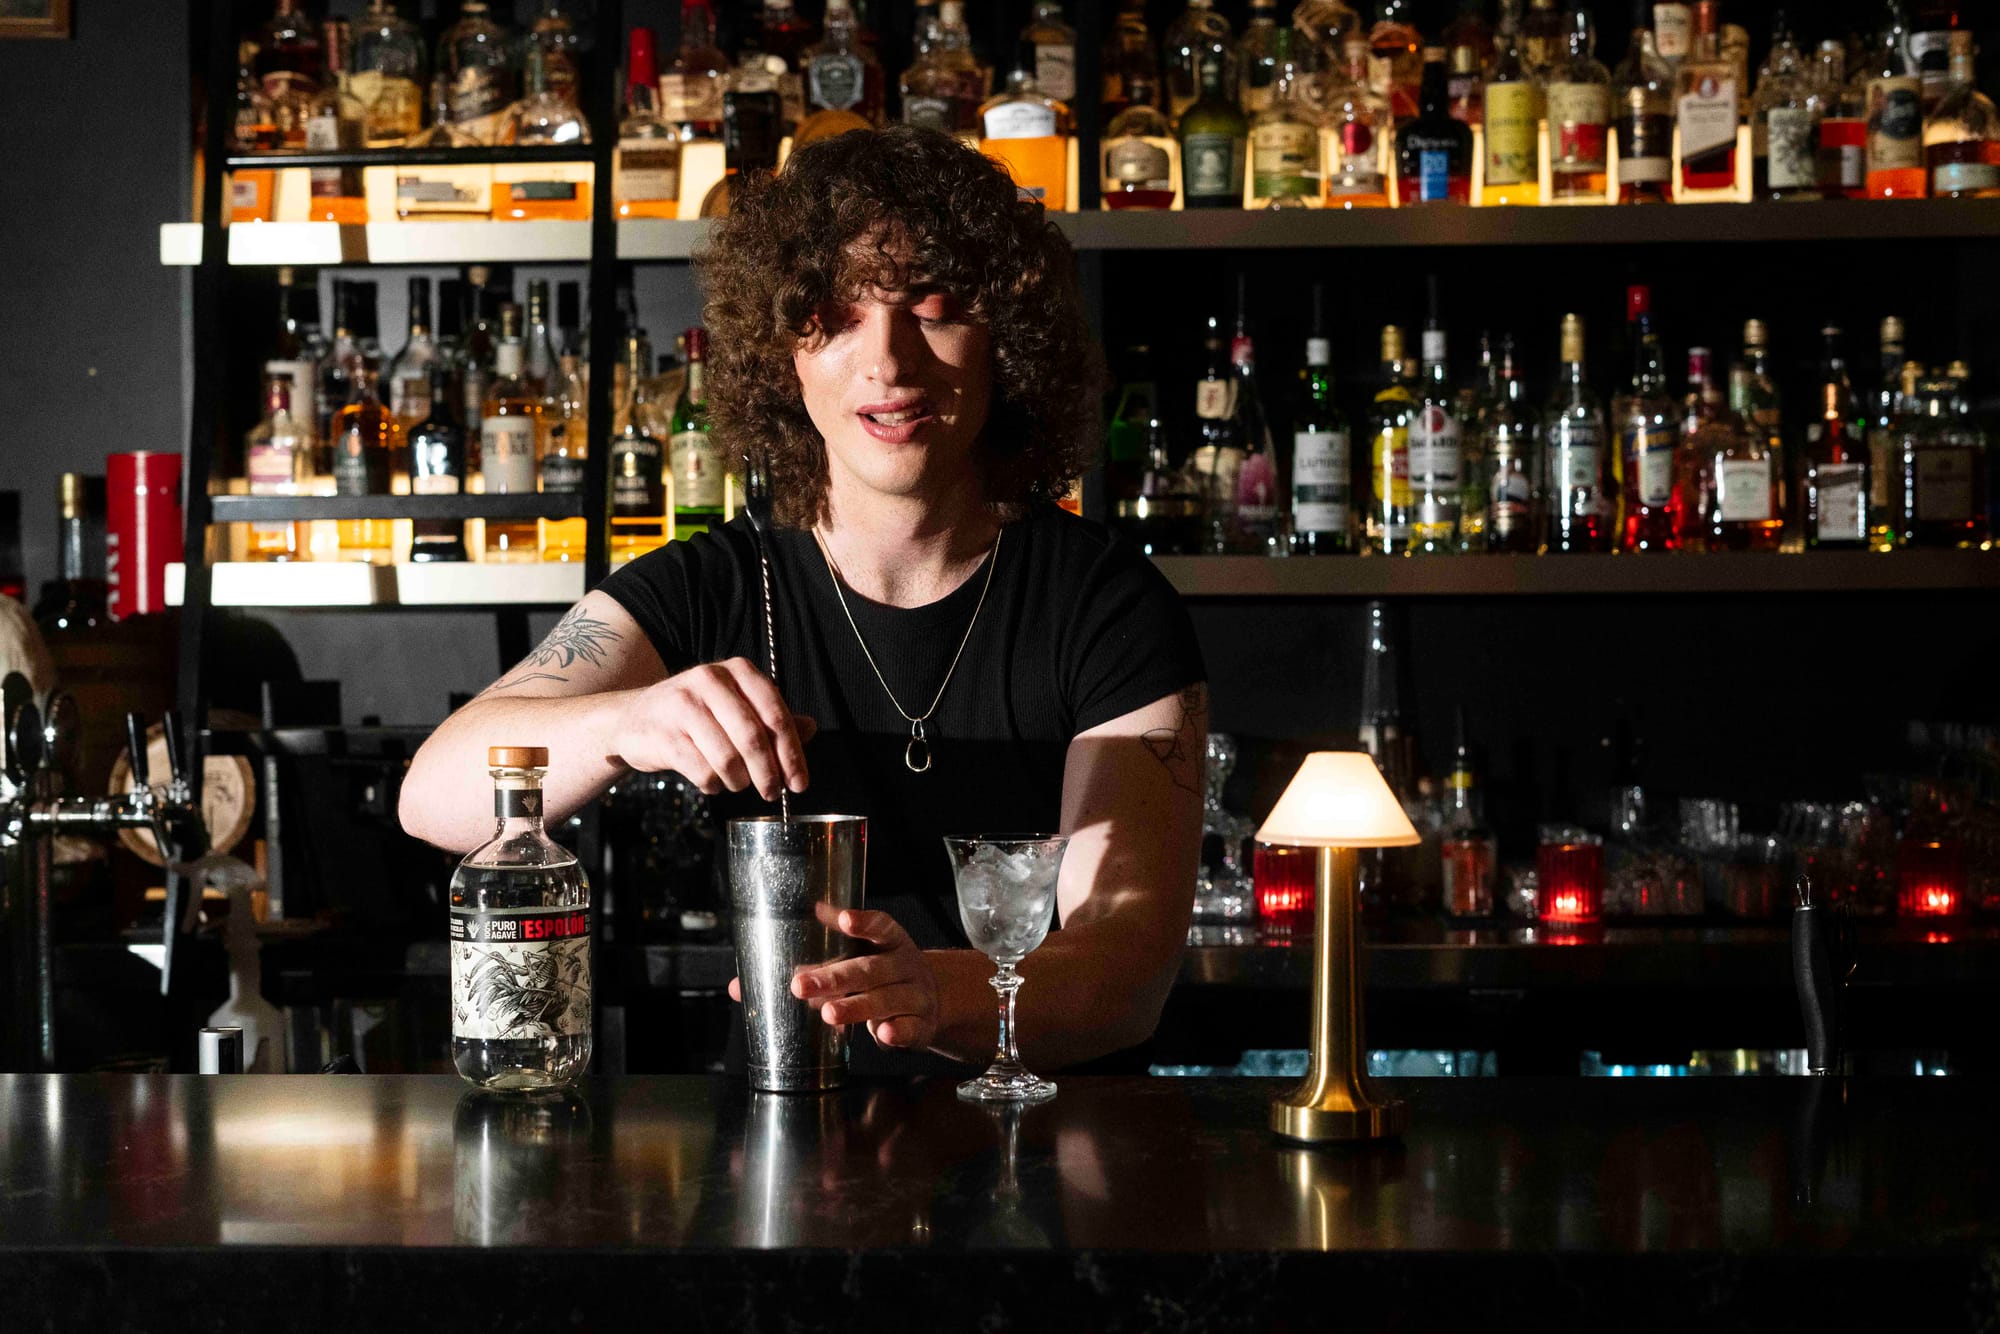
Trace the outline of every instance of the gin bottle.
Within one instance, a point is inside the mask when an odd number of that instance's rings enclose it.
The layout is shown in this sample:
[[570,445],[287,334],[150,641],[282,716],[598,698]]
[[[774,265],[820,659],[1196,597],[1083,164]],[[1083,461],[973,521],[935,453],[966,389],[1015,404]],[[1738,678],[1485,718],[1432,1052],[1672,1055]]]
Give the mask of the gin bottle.
[[487,757],[495,785],[496,833],[491,841],[466,856],[452,877],[450,904],[452,1050],[457,1072],[480,1087],[537,1088],[571,1084],[583,1071],[591,1055],[592,994],[589,889],[576,857],[547,838],[543,825],[542,783],[549,751],[540,747],[492,747]]

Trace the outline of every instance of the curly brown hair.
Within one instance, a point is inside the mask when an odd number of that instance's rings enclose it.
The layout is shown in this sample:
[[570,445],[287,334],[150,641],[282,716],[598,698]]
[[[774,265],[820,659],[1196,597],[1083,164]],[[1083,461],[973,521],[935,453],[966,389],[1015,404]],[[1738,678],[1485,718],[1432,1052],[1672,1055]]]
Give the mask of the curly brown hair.
[[854,131],[799,148],[779,173],[757,179],[737,178],[729,209],[695,262],[706,295],[710,426],[727,459],[759,456],[768,468],[777,522],[806,527],[822,517],[829,474],[824,442],[808,416],[793,359],[798,342],[813,335],[819,311],[875,283],[894,287],[916,279],[942,289],[987,330],[992,351],[993,397],[981,439],[987,501],[1005,511],[1062,496],[1094,455],[1102,361],[1078,295],[1072,248],[1038,203],[1023,199],[1004,168],[942,132],[900,126],[876,131]]

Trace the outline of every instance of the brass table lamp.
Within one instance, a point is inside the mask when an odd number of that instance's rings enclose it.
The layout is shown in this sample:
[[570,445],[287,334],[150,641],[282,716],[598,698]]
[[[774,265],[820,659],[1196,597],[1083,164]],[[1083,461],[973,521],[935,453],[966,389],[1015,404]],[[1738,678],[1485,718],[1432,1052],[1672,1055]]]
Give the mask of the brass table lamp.
[[1289,1139],[1311,1142],[1365,1141],[1399,1136],[1407,1123],[1406,1103],[1374,1097],[1366,1080],[1358,951],[1357,891],[1359,866],[1356,849],[1414,845],[1420,839],[1370,756],[1363,752],[1315,752],[1308,756],[1255,837],[1264,843],[1317,848],[1313,998],[1309,1060],[1304,1082],[1271,1105],[1270,1128]]

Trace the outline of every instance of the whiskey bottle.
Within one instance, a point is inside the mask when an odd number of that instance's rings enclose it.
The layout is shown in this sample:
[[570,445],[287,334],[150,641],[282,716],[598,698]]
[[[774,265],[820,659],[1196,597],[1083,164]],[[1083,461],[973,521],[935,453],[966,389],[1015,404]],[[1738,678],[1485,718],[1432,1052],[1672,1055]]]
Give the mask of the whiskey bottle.
[[1607,186],[1607,150],[1611,110],[1610,74],[1595,57],[1595,35],[1588,11],[1580,9],[1573,13],[1567,47],[1549,76],[1545,96],[1549,138],[1551,190],[1555,199],[1604,200]]
[[[588,394],[582,362],[574,353],[561,355],[555,391],[545,398],[539,420],[540,490],[544,495],[582,495],[588,436]],[[569,518],[544,518],[538,521],[542,560],[561,563],[582,562],[586,556],[587,520],[580,516]]]
[[369,0],[369,8],[354,36],[354,57],[350,88],[362,111],[363,142],[370,148],[398,146],[417,135],[421,127],[426,59],[422,39],[415,25],[398,13],[392,0]]
[[1673,124],[1673,72],[1657,50],[1648,0],[1633,0],[1633,32],[1628,53],[1614,73],[1614,123],[1618,137],[1619,204],[1664,203],[1671,198],[1671,144]]
[[1439,203],[1469,204],[1472,136],[1470,128],[1450,116],[1447,93],[1447,77],[1440,50],[1431,49],[1438,59],[1426,61],[1423,67],[1419,115],[1398,125],[1397,136],[1398,202],[1404,206]]
[[1734,551],[1777,551],[1782,539],[1783,524],[1779,493],[1779,467],[1763,433],[1750,418],[1753,377],[1746,366],[1732,366],[1728,409],[1705,423],[1695,437],[1695,445],[1708,459],[1713,482],[1713,501],[1708,534],[1711,549]]
[[705,370],[707,330],[697,327],[684,332],[686,371],[681,394],[674,409],[669,449],[673,497],[671,538],[685,539],[725,522],[729,515],[726,503],[730,486],[721,456],[709,433]]
[[1182,161],[1184,205],[1189,208],[1208,207],[1238,208],[1242,207],[1248,124],[1227,90],[1229,62],[1219,51],[1209,50],[1202,55],[1198,73],[1200,95],[1177,118]]
[[[497,164],[493,170],[493,217],[498,220],[586,220],[590,217],[589,164],[585,161]],[[537,46],[528,50],[525,96],[506,110],[498,143],[516,146],[582,146],[590,143],[588,124],[574,99],[574,90],[551,83],[547,53]]]
[[1761,199],[1809,199],[1819,197],[1815,104],[1803,57],[1796,46],[1782,10],[1774,18],[1770,50],[1758,74],[1752,105],[1752,179],[1754,196]]
[[1531,0],[1528,12],[1521,21],[1523,61],[1528,74],[1539,84],[1546,85],[1556,74],[1565,57],[1569,28],[1565,21],[1565,11],[1553,0]]
[[1675,471],[1677,533],[1682,551],[1707,551],[1716,484],[1712,455],[1702,437],[1703,429],[1727,408],[1712,378],[1712,349],[1697,346],[1688,348],[1687,394],[1684,399],[1680,431],[1680,461]]
[[1868,545],[1870,487],[1868,451],[1864,443],[1864,422],[1840,350],[1841,329],[1831,325],[1822,329],[1824,344],[1816,417],[1807,424],[1805,437],[1804,504],[1804,543],[1810,548],[1863,549]]
[[[465,491],[466,463],[466,439],[448,366],[439,359],[428,366],[425,417],[409,433],[411,489],[412,495],[459,495]],[[469,559],[464,538],[465,522],[457,519],[414,519],[410,557],[414,563],[461,562]]]
[[1045,94],[1026,65],[1026,51],[1009,74],[1006,90],[985,101],[978,110],[979,151],[1005,165],[1023,197],[1036,200],[1053,213],[1067,209],[1068,147],[1073,127],[1067,104]]
[[[305,149],[312,153],[341,153],[362,148],[363,107],[350,91],[341,25],[329,19],[323,39],[327,78],[312,99],[305,123]],[[363,225],[369,220],[359,167],[314,167],[309,172],[310,205],[308,215],[311,220],[350,225]]]
[[278,319],[270,354],[263,366],[264,378],[281,378],[287,383],[292,413],[310,444],[318,435],[317,403],[319,376],[319,353],[326,349],[314,347],[315,340],[307,335],[309,327],[317,324],[318,293],[314,282],[299,284],[292,267],[278,269]]
[[1218,98],[1234,106],[1234,93],[1238,86],[1236,45],[1228,19],[1215,12],[1211,0],[1188,0],[1187,8],[1168,25],[1163,42],[1168,115],[1178,127],[1188,108],[1204,95],[1204,67],[1214,65]]
[[1856,77],[1864,90],[1864,113],[1866,120],[1865,195],[1878,199],[1923,198],[1925,191],[1923,128],[1920,76],[1909,60],[1903,8],[1899,0],[1887,0],[1887,23],[1873,56]]
[[1725,191],[1735,187],[1737,176],[1737,149],[1742,91],[1734,63],[1720,54],[1717,0],[1699,0],[1695,5],[1693,50],[1677,71],[1675,104],[1680,143],[1680,191]]
[[1839,39],[1830,38],[1820,41],[1809,94],[1817,119],[1817,174],[1823,198],[1865,198],[1866,117],[1863,92],[1848,81],[1846,73],[1846,47]]
[[1408,435],[1409,489],[1412,509],[1410,547],[1415,554],[1449,554],[1457,550],[1463,462],[1460,419],[1448,375],[1446,334],[1433,314],[1422,334],[1422,387]]
[[1481,448],[1487,488],[1484,550],[1497,552],[1533,553],[1538,545],[1536,514],[1535,421],[1526,399],[1524,386],[1517,373],[1512,335],[1502,339],[1499,367],[1499,396],[1481,424]]
[[610,549],[612,564],[623,563],[663,545],[667,538],[668,500],[663,446],[649,426],[655,411],[648,397],[652,356],[650,346],[642,330],[627,334],[624,359],[618,369],[621,381],[618,396],[624,421],[611,441],[611,483]]
[[1379,554],[1408,554],[1411,542],[1412,498],[1410,472],[1410,434],[1417,410],[1417,401],[1408,384],[1408,371],[1404,358],[1404,336],[1402,328],[1390,324],[1381,333],[1382,388],[1374,395],[1371,417],[1371,502],[1366,525],[1369,549]]
[[1484,91],[1484,174],[1481,199],[1482,206],[1538,204],[1539,200],[1539,126],[1542,110],[1541,85],[1529,71],[1514,7],[1504,5],[1493,63],[1487,72]]
[[1747,374],[1746,407],[1742,410],[1746,424],[1761,436],[1772,460],[1778,491],[1780,518],[1791,518],[1795,489],[1790,466],[1792,453],[1785,445],[1781,394],[1770,367],[1767,328],[1761,319],[1749,319],[1745,324],[1743,335],[1743,366]]
[[[1319,334],[1317,317],[1314,335],[1307,340],[1299,413],[1293,435],[1292,472],[1293,552],[1303,555],[1347,554],[1355,549],[1351,484],[1351,433],[1335,401],[1329,340]],[[1315,311],[1317,316],[1319,289],[1315,288]]]
[[613,198],[618,217],[670,219],[678,216],[681,146],[676,127],[662,119],[656,109],[655,38],[651,28],[633,27],[628,38],[628,72],[624,107],[619,123],[617,149],[613,159]]
[[[355,371],[349,401],[336,415],[332,429],[332,472],[336,496],[390,495],[393,475],[404,464],[405,435],[393,414],[380,400],[377,390],[377,372],[365,365]],[[340,559],[389,564],[393,557],[393,520],[366,518],[339,521],[337,527]]]
[[2000,196],[2000,115],[1996,115],[1994,104],[1978,87],[1974,77],[1972,32],[1961,30],[1950,33],[1950,83],[1924,128],[1925,161],[1932,198],[1988,198]]
[[1440,42],[1446,48],[1449,73],[1448,94],[1452,116],[1470,126],[1482,125],[1484,97],[1484,71],[1494,55],[1494,32],[1484,16],[1485,0],[1460,0],[1457,14],[1442,30]]
[[1629,391],[1615,403],[1623,462],[1622,549],[1635,552],[1675,551],[1680,548],[1679,502],[1685,498],[1676,476],[1679,462],[1679,412],[1668,393],[1663,350],[1650,313],[1650,289],[1638,285],[1628,289],[1634,365]]
[[1045,95],[1067,104],[1072,103],[1076,96],[1076,31],[1064,21],[1062,0],[1036,0],[1030,22],[1020,33],[1020,42],[1030,50],[1030,66],[1037,85]]
[[810,123],[834,112],[879,126],[882,120],[883,78],[881,66],[861,34],[850,0],[828,0],[824,16],[822,40],[807,52],[805,70],[805,98],[807,115],[800,125],[799,139],[817,137]]
[[[980,134],[979,109],[986,97],[986,77],[974,59],[964,19],[964,0],[946,0],[941,4],[934,34],[898,84],[903,122],[975,140]],[[1037,75],[1037,86],[1045,94],[1067,103],[1073,99],[1050,92]],[[1073,92],[1073,68],[1069,84]]]
[[1567,313],[1562,320],[1560,346],[1561,370],[1542,422],[1549,506],[1546,550],[1559,553],[1604,552],[1614,549],[1613,496],[1605,452],[1606,436],[1604,416],[1599,400],[1584,379],[1584,328],[1579,316]]
[[1119,0],[1118,11],[1103,44],[1100,62],[1101,77],[1100,108],[1101,123],[1111,125],[1128,107],[1143,105],[1157,110],[1160,104],[1160,70],[1156,48],[1145,18],[1145,0]]
[[[493,381],[487,389],[481,413],[481,468],[485,494],[533,494],[537,489],[536,436],[542,401],[523,375],[524,349],[521,337],[519,306],[510,302],[501,306],[501,337],[497,348]],[[532,562],[538,560],[538,522],[532,518],[488,518],[484,524],[487,562]]]
[[465,856],[452,876],[449,907],[452,1056],[460,1075],[486,1088],[542,1088],[570,1085],[588,1066],[592,1045],[591,903],[588,882],[576,858],[545,835],[542,784],[549,758],[544,747],[491,747],[487,758],[494,785],[497,826],[492,840]]
[[1964,547],[1980,545],[1987,538],[1986,488],[1987,454],[1985,438],[1957,408],[1953,384],[1944,377],[1923,378],[1918,363],[1910,362],[1903,367],[1903,412],[1897,426],[1899,453],[1896,487],[1899,501],[1895,536],[1899,545],[1925,547]]
[[431,367],[441,359],[432,333],[430,279],[420,276],[410,278],[408,288],[409,321],[405,344],[389,365],[390,408],[407,432],[430,415]]
[[1206,368],[1196,387],[1195,415],[1198,441],[1189,465],[1201,489],[1203,502],[1204,550],[1215,555],[1227,551],[1234,526],[1239,477],[1244,459],[1244,446],[1236,431],[1235,396],[1239,384],[1217,318],[1209,316],[1204,341]]
[[[270,375],[265,382],[265,416],[245,437],[246,478],[250,495],[289,496],[301,494],[301,481],[308,476],[311,463],[311,435],[291,413],[292,380]],[[247,557],[260,561],[287,561],[309,559],[310,551],[303,526],[296,521],[249,524]],[[69,497],[67,490],[62,494],[67,518]]]
[[449,86],[451,122],[461,136],[475,144],[497,144],[508,108],[515,102],[520,80],[509,34],[490,18],[487,0],[462,0],[458,21],[440,37],[436,67]]
[[1904,346],[1904,325],[1899,316],[1884,316],[1879,327],[1880,378],[1868,404],[1866,439],[1870,472],[1869,517],[1871,547],[1886,548],[1893,546],[1898,502],[1895,481],[1900,476],[1898,427],[1902,413]]
[[729,66],[728,56],[715,44],[715,16],[708,0],[680,0],[680,44],[670,67],[660,78],[660,119],[675,130],[682,143],[721,138],[724,83]]
[[758,43],[766,53],[783,61],[786,68],[779,75],[780,106],[786,134],[795,134],[805,114],[804,58],[807,51],[818,38],[814,25],[800,16],[791,0],[764,0],[759,19]]

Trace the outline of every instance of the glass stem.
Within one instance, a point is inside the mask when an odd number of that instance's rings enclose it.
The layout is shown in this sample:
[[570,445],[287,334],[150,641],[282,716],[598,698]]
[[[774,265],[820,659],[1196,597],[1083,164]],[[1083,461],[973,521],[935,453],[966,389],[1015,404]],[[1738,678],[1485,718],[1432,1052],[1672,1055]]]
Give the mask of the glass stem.
[[1016,994],[1023,980],[1012,964],[1001,964],[989,982],[998,995],[999,1028],[995,1064],[1015,1068],[1020,1065],[1015,1039],[1015,1006]]

